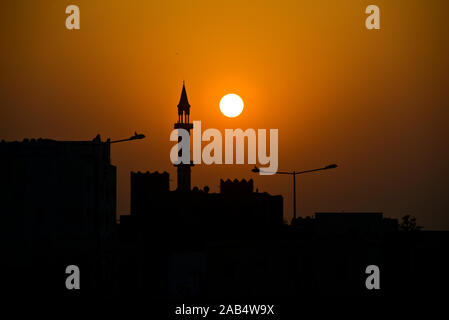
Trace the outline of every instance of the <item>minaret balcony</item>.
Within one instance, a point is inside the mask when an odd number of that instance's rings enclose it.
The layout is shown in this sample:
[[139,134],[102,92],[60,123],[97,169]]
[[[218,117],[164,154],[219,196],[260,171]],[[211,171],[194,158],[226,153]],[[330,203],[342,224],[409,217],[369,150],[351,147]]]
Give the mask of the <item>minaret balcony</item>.
[[189,130],[193,129],[193,124],[191,123],[185,123],[177,122],[179,123],[175,123],[174,128],[177,129],[184,129],[189,131]]

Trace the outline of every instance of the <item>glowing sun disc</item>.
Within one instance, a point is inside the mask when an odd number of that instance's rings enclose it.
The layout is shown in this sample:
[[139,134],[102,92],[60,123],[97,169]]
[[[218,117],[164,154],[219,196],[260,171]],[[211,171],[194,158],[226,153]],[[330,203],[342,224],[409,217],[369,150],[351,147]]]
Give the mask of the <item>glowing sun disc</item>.
[[221,112],[226,116],[232,118],[237,116],[240,115],[243,110],[244,105],[243,101],[238,95],[230,93],[222,97],[219,104]]

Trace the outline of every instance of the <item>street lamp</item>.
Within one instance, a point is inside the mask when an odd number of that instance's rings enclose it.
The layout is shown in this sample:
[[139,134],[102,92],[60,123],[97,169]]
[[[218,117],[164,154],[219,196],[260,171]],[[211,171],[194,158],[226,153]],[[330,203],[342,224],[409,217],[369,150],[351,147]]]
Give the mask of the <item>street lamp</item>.
[[293,215],[293,220],[296,220],[296,175],[307,173],[324,170],[333,169],[338,167],[338,165],[336,164],[331,164],[324,167],[320,168],[302,171],[296,172],[298,171],[286,172],[279,171],[275,172],[270,172],[262,170],[256,166],[252,169],[252,172],[257,173],[262,172],[276,174],[283,174],[292,175],[293,179],[293,211],[294,217]]

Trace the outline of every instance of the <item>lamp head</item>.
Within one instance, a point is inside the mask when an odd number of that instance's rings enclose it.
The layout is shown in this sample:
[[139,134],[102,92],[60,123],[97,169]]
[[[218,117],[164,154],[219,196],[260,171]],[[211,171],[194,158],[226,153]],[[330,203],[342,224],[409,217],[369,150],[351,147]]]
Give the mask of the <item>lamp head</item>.
[[251,171],[255,173],[259,173],[260,171],[260,169],[256,166],[254,166],[254,167]]
[[130,140],[143,139],[145,138],[145,135],[143,134],[137,134],[137,132],[135,132],[134,136],[132,136],[129,138]]

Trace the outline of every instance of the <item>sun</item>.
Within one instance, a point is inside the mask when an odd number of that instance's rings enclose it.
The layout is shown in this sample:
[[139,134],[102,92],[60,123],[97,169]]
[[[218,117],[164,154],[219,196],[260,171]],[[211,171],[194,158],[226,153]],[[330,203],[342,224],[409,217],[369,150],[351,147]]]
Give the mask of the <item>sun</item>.
[[222,97],[219,104],[221,112],[226,116],[231,118],[236,117],[241,114],[243,110],[244,104],[242,99],[236,94],[231,93]]

